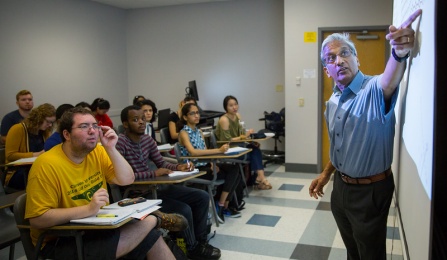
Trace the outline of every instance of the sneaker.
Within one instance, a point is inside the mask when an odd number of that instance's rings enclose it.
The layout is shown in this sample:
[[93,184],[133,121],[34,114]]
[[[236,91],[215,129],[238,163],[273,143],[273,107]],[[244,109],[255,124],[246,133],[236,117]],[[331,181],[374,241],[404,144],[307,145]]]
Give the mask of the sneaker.
[[233,208],[229,207],[229,208],[223,210],[223,214],[227,217],[233,218],[237,218],[241,217],[241,213]]
[[225,222],[224,216],[223,212],[224,210],[223,206],[220,206],[216,205],[217,209],[217,217],[218,221],[220,224],[224,224]]
[[174,213],[168,214],[162,212],[158,210],[157,210],[149,214],[155,216],[157,219],[157,224],[156,228],[162,228],[170,231],[174,231],[176,232],[185,230],[188,226],[188,222],[186,218],[182,215]]
[[187,255],[189,259],[198,260],[219,259],[221,256],[221,250],[207,243],[201,243],[199,242],[196,247],[192,250],[188,251]]
[[238,211],[240,211],[246,208],[243,206],[245,206],[245,202],[246,201],[242,200],[241,201],[236,209]]

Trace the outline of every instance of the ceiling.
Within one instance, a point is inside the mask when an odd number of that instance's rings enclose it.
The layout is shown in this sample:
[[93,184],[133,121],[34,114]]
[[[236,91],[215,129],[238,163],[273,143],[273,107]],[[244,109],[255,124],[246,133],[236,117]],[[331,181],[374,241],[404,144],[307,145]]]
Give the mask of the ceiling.
[[92,1],[101,3],[124,9],[148,8],[153,7],[169,6],[176,5],[194,4],[201,3],[207,3],[223,1],[230,1],[228,0],[90,0]]

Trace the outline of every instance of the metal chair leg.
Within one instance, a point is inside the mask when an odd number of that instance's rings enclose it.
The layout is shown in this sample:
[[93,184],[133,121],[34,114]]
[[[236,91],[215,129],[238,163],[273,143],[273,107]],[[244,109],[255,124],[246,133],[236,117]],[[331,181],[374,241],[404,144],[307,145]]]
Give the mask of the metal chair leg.
[[212,190],[210,186],[208,185],[207,184],[208,192],[210,197],[210,201],[212,208],[215,222],[217,227],[219,227],[218,215],[216,207],[214,201]]

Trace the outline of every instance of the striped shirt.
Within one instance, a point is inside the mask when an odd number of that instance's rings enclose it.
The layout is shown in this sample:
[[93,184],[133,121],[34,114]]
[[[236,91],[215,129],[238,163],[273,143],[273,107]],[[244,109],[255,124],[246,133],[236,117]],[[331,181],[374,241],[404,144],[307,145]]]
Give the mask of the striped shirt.
[[172,170],[177,170],[177,164],[172,164],[165,161],[158,150],[156,142],[148,135],[142,135],[140,138],[140,142],[138,143],[133,142],[130,138],[123,134],[120,134],[118,141],[116,145],[116,148],[127,161],[131,166],[134,172],[135,179],[140,179],[155,178],[155,171],[149,167],[149,162],[151,161],[159,168],[166,168]]

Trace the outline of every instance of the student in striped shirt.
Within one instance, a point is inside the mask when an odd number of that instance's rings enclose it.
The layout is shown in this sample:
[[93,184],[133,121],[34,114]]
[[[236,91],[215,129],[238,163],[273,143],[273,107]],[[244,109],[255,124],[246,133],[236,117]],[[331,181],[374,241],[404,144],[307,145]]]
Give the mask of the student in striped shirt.
[[[168,174],[175,170],[180,171],[185,171],[192,170],[195,166],[184,164],[174,164],[164,161],[158,149],[155,140],[149,136],[144,134],[146,123],[144,112],[139,106],[128,106],[121,111],[121,119],[125,132],[120,134],[116,147],[117,149],[129,163],[134,171],[136,181],[140,179],[153,178]],[[157,195],[162,201],[163,210],[168,213],[173,212],[181,214],[187,218],[189,226],[185,231],[180,233],[185,239],[187,247],[187,254],[190,259],[219,259],[221,255],[220,250],[207,243],[207,220],[209,200],[209,196],[205,191],[180,185],[161,185],[157,190]]]

